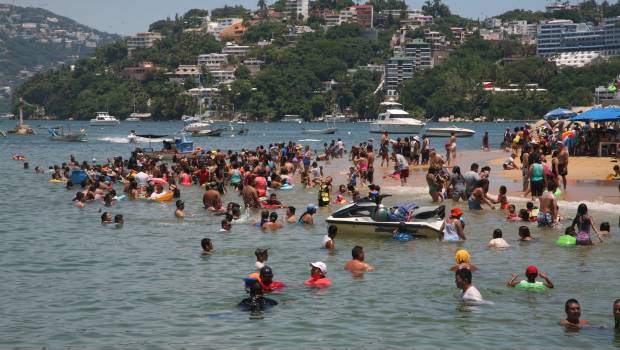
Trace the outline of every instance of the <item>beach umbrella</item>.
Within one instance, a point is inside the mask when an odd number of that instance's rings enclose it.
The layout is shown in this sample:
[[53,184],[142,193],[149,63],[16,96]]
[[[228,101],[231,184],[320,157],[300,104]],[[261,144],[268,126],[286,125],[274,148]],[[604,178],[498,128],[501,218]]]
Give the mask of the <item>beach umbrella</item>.
[[544,115],[544,119],[546,120],[567,119],[576,115],[575,114],[574,112],[570,110],[562,108],[558,108],[551,111]]
[[570,121],[580,121],[585,122],[590,121],[597,122],[620,121],[620,107],[610,107],[608,108],[593,108],[585,112],[571,118]]

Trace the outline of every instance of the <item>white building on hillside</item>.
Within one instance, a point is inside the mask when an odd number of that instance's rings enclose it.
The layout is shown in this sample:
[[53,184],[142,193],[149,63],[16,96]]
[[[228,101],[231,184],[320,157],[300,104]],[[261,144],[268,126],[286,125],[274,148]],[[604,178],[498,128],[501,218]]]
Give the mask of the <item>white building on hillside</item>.
[[605,58],[599,52],[591,51],[579,51],[577,52],[569,52],[561,53],[549,59],[549,60],[553,62],[559,67],[583,67],[595,63],[599,62]]
[[295,16],[296,18],[300,18],[304,20],[308,20],[309,10],[309,0],[286,0],[286,10],[290,16]]

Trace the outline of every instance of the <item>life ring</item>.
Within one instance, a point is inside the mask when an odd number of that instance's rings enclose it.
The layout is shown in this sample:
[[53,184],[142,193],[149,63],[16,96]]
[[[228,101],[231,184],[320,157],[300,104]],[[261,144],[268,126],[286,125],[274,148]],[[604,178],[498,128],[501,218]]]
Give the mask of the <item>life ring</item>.
[[25,156],[19,155],[13,155],[12,158],[12,160],[19,161],[25,161],[27,158]]
[[547,288],[543,283],[539,281],[533,283],[522,280],[520,283],[515,286],[515,288],[523,290],[534,291],[539,291],[546,290]]
[[68,180],[56,179],[51,179],[47,182],[54,183],[66,183],[67,181]]
[[566,235],[561,235],[555,243],[558,246],[565,246],[563,247],[570,246],[575,246],[576,244],[576,239],[574,236]]
[[152,178],[151,181],[156,185],[167,185],[168,183],[165,179],[161,178]]
[[174,193],[171,191],[167,192],[166,192],[153,199],[153,200],[161,202],[168,201],[170,201],[174,199]]

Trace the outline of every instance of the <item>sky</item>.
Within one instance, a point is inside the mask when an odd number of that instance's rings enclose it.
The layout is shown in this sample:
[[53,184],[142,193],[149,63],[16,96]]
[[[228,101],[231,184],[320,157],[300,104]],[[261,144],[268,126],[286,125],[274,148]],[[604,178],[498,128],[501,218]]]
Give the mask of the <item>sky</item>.
[[[211,9],[228,5],[239,4],[251,9],[255,9],[257,0],[101,0],[0,0],[0,1],[20,6],[41,7],[63,16],[71,18],[80,23],[106,32],[127,35],[142,31],[146,31],[152,22],[168,17],[174,17],[175,13],[182,14],[191,8]],[[516,8],[535,10],[541,10],[548,3],[553,1],[541,0],[444,0],[454,13],[466,17],[477,19],[483,19]],[[405,0],[411,8],[420,8],[424,2],[423,0]],[[275,0],[267,0],[267,4],[272,4]],[[365,1],[359,0],[360,4]]]

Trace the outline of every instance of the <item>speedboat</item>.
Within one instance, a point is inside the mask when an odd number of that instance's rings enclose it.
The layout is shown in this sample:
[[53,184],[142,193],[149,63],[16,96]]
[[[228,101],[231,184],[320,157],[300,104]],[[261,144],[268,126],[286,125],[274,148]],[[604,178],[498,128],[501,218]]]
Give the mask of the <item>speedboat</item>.
[[170,139],[163,140],[163,149],[159,151],[156,151],[151,148],[145,148],[138,149],[136,150],[148,156],[155,157],[164,160],[170,160],[177,156],[181,156],[192,157],[196,152],[194,149],[194,145],[192,140],[188,138],[185,134],[181,134],[181,136]]
[[155,134],[140,134],[136,133],[133,129],[127,137],[130,143],[149,142],[153,142],[159,139],[159,140],[163,141],[164,138],[168,136],[169,135]]
[[78,142],[82,142],[86,141],[87,136],[87,132],[83,129],[78,132],[69,132],[71,131],[65,132],[63,126],[59,126],[57,127],[49,128],[48,131],[50,135],[50,140],[55,141]]
[[183,129],[184,132],[188,132],[192,133],[199,132],[205,130],[212,130],[213,128],[212,121],[209,120],[205,118],[203,118],[198,121],[187,124],[185,126]]
[[305,127],[302,131],[303,134],[335,134],[335,133],[337,130],[337,128],[333,127],[327,127],[329,128],[319,129],[305,129]]
[[216,128],[214,129],[210,129],[200,130],[192,132],[192,136],[196,137],[205,136],[221,136],[222,132],[226,130],[222,128]]
[[438,239],[445,214],[445,206],[419,207],[413,203],[405,203],[390,207],[367,199],[363,199],[354,203],[347,205],[330,215],[326,220],[327,224],[336,226],[338,234],[372,235],[388,237],[403,223],[407,233],[411,233],[414,237]]
[[116,117],[112,116],[107,112],[96,112],[96,117],[90,120],[90,125],[93,126],[117,126],[121,123],[120,122]]
[[426,123],[412,117],[409,113],[402,109],[401,104],[394,102],[384,102],[380,104],[386,111],[379,114],[377,120],[371,123],[370,133],[378,133],[389,132],[387,133],[415,134],[419,133]]
[[426,128],[424,132],[425,135],[431,137],[450,137],[453,132],[456,137],[470,137],[477,133],[473,130],[464,128],[461,128],[454,126],[444,128]]

